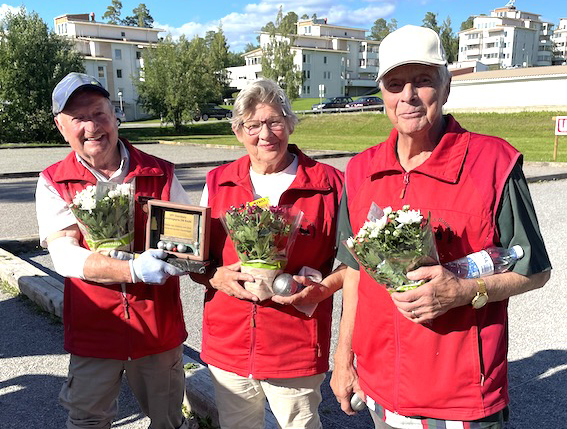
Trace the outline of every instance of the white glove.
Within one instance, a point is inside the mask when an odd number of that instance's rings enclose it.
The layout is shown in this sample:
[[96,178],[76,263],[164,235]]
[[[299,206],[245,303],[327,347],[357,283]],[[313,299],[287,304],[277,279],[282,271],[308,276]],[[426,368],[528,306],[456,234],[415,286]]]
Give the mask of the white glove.
[[138,258],[129,261],[131,274],[133,283],[141,282],[153,284],[163,284],[171,276],[178,276],[184,273],[183,271],[172,265],[162,260],[168,255],[164,250],[150,249],[141,254]]

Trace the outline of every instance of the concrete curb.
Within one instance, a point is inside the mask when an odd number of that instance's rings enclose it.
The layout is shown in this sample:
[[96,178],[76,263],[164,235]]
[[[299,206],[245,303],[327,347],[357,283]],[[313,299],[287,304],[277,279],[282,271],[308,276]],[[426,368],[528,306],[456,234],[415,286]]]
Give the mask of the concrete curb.
[[[43,310],[60,318],[63,318],[63,304],[64,284],[59,280],[47,274],[38,268],[16,256],[13,252],[21,252],[27,250],[35,250],[39,248],[39,236],[32,236],[20,239],[0,240],[0,280],[4,281],[13,289],[25,295]],[[189,411],[203,417],[209,416],[214,425],[218,426],[218,413],[215,402],[214,389],[208,369],[203,365],[184,354],[184,360],[186,380],[186,396],[184,402]],[[277,429],[278,425],[268,405],[266,405],[265,429]]]

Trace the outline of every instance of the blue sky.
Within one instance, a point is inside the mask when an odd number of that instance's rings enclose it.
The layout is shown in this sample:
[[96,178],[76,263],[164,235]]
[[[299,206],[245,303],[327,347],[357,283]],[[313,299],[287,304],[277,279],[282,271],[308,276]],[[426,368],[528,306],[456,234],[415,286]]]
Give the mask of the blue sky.
[[[255,42],[258,30],[269,21],[275,20],[279,5],[283,5],[284,13],[292,10],[300,16],[306,13],[310,16],[315,12],[319,18],[327,17],[329,23],[359,28],[370,29],[374,21],[379,18],[391,19],[395,18],[400,26],[408,24],[421,25],[425,13],[429,11],[438,14],[438,22],[441,23],[448,15],[451,19],[453,31],[457,32],[462,22],[470,15],[488,14],[495,8],[504,6],[508,0],[478,0],[474,1],[442,0],[323,0],[202,0],[194,1],[172,0],[143,0],[155,21],[154,26],[161,28],[175,36],[185,34],[190,38],[196,34],[203,36],[207,30],[216,30],[221,22],[232,51],[241,52],[247,42]],[[96,20],[101,21],[104,13],[111,0],[93,0],[83,4],[74,0],[57,1],[53,0],[25,0],[0,4],[0,16],[9,9],[18,7],[23,4],[29,11],[34,10],[52,27],[53,18],[66,13],[95,13]],[[541,15],[542,19],[558,24],[560,18],[567,18],[567,2],[560,0],[516,0],[515,4],[518,9]],[[141,0],[123,0],[122,17],[132,14],[132,9],[138,6]]]

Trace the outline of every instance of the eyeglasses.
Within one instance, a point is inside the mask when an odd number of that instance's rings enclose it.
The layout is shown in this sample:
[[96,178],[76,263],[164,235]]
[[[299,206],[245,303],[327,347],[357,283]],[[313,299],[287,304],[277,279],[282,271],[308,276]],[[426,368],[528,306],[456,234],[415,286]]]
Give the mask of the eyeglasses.
[[272,131],[279,131],[284,129],[285,125],[285,121],[283,117],[273,117],[267,119],[263,121],[255,120],[251,120],[247,121],[242,124],[248,135],[253,136],[259,134],[264,124]]

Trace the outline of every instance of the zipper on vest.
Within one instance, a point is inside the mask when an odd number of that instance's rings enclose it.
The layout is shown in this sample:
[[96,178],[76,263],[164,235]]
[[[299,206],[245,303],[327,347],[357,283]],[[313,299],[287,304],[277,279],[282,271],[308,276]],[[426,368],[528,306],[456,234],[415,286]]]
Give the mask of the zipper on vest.
[[394,318],[394,330],[395,352],[395,356],[394,369],[395,373],[394,378],[394,393],[393,402],[394,408],[393,412],[398,415],[398,409],[399,403],[398,399],[399,393],[400,366],[400,351],[401,349],[400,344],[399,321],[400,313],[397,311],[395,311]]
[[252,302],[252,309],[250,323],[251,332],[250,341],[249,365],[249,374],[248,378],[253,378],[254,361],[255,355],[256,331],[256,324],[257,304]]
[[[125,283],[121,283],[121,287],[122,291],[121,293],[122,297],[122,301],[124,312],[125,321],[130,319],[129,306],[129,302],[126,295],[126,285]],[[130,342],[128,337],[128,353],[129,355],[127,359],[129,361],[133,360],[132,359],[131,355],[130,357],[131,346]]]
[[127,298],[126,295],[126,287],[125,283],[121,283],[122,291],[122,303],[124,311],[124,315],[125,319],[130,319],[129,307],[129,303]]
[[404,172],[403,181],[403,185],[404,185],[400,194],[400,199],[403,199],[405,196],[406,191],[409,184],[409,179],[410,173],[408,172]]

